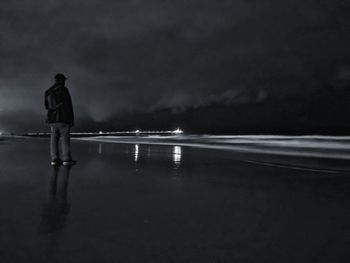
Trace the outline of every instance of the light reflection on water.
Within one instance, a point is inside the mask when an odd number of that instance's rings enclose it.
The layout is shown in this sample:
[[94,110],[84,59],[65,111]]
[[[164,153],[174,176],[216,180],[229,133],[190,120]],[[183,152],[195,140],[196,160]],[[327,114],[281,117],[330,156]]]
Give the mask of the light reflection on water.
[[[179,167],[181,163],[182,155],[182,147],[180,146],[175,146],[171,148],[171,153],[173,164],[176,166],[174,167]],[[137,163],[140,159],[141,150],[139,144],[135,144],[134,147],[133,152],[134,162]],[[143,153],[146,154],[149,159],[151,155],[151,147],[148,147],[147,150],[148,151]]]
[[139,145],[137,144],[135,144],[134,155],[134,159],[135,163],[138,162],[139,156]]
[[103,152],[102,143],[99,143],[98,146],[98,154],[102,154]]
[[151,154],[151,148],[152,147],[148,146],[147,151],[147,158],[150,158]]
[[182,150],[181,146],[174,146],[173,151],[173,160],[174,164],[178,167],[181,164]]

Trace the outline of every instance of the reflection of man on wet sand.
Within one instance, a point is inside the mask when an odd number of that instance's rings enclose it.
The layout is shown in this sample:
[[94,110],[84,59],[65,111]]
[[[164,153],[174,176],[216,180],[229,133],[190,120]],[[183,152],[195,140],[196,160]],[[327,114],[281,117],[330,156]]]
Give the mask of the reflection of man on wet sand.
[[[44,234],[48,234],[59,233],[64,227],[65,222],[70,210],[70,206],[67,200],[67,193],[69,177],[72,166],[52,166],[52,173],[50,178],[49,197],[47,203],[43,205],[43,209],[42,218],[39,227],[39,233]],[[59,176],[60,169],[62,174]]]

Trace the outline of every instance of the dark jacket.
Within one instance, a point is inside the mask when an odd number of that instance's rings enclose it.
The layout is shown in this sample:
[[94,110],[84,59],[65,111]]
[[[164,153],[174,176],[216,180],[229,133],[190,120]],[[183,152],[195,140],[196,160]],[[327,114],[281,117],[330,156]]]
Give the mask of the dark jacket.
[[74,115],[72,103],[70,95],[68,90],[63,84],[57,83],[54,85],[45,92],[45,108],[48,110],[46,122],[51,123],[66,123],[72,126],[74,125]]

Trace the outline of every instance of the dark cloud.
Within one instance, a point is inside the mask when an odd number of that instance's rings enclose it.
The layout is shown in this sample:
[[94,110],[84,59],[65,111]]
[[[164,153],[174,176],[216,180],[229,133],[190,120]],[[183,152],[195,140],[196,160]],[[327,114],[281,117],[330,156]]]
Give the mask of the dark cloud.
[[271,95],[307,94],[307,90],[320,88],[325,81],[335,81],[348,73],[350,54],[349,50],[350,38],[348,32],[350,25],[348,1],[328,1],[320,0],[292,1],[268,0],[264,1],[244,0],[181,0],[173,1],[165,0],[71,1],[45,0],[37,1],[24,0],[20,1],[2,1],[0,8],[0,59],[0,120],[24,111],[30,112],[31,116],[43,116],[42,93],[51,84],[53,75],[57,72],[63,72],[69,76],[68,86],[71,90],[78,116],[89,116],[96,121],[103,121],[116,113],[134,109],[148,111],[166,107],[184,109],[191,105],[200,106],[215,102],[243,103],[250,100],[262,100]]

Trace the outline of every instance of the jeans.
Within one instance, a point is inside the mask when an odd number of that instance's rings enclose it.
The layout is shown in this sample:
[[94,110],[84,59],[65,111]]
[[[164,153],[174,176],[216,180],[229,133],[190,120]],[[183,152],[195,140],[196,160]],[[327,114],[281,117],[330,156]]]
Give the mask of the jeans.
[[51,131],[50,142],[50,150],[51,158],[52,160],[60,158],[59,157],[59,140],[61,143],[62,157],[63,161],[69,160],[71,159],[70,142],[70,125],[65,123],[51,123],[50,126]]

